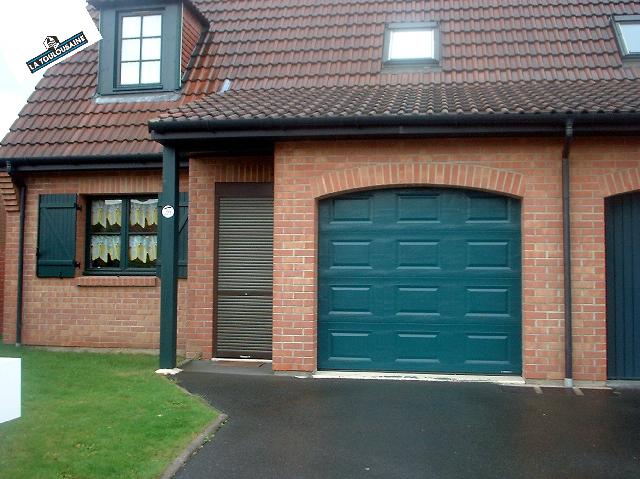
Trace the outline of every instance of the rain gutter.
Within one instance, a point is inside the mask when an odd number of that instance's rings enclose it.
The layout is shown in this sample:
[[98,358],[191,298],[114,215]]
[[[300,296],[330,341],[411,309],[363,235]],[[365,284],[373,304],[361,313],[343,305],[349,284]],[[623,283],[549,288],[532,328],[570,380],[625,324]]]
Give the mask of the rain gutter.
[[575,133],[580,135],[609,134],[627,135],[640,133],[640,113],[478,113],[470,114],[455,114],[352,116],[326,116],[310,118],[287,117],[283,118],[209,119],[151,120],[149,124],[151,138],[163,144],[184,141],[215,141],[225,139],[246,139],[255,138],[277,140],[283,139],[381,137],[442,137],[535,135],[540,136],[558,136],[568,119],[573,119]]

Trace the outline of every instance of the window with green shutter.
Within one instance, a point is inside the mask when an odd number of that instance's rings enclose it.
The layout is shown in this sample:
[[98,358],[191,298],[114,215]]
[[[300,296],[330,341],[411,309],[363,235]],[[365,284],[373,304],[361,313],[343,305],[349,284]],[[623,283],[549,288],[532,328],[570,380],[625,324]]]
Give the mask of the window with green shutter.
[[103,198],[93,198],[88,204],[88,211],[87,272],[121,273],[125,272],[154,274],[158,255],[158,197],[105,197]]
[[[160,261],[158,196],[119,196],[117,197],[95,197],[88,201],[86,253],[86,274],[159,274]],[[179,277],[187,277],[188,193],[181,193],[179,208]]]
[[74,277],[76,266],[76,232],[77,194],[49,194],[39,196],[38,242],[36,254],[37,258],[37,276],[43,278],[52,277],[65,278]]

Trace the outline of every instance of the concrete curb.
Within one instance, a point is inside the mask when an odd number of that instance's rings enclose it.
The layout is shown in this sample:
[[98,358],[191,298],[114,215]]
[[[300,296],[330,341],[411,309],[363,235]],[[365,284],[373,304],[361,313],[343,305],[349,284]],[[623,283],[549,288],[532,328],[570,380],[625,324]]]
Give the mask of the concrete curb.
[[193,453],[197,450],[213,436],[228,418],[227,414],[220,413],[218,417],[207,426],[195,439],[191,441],[179,456],[168,466],[160,477],[160,479],[171,479],[188,460]]

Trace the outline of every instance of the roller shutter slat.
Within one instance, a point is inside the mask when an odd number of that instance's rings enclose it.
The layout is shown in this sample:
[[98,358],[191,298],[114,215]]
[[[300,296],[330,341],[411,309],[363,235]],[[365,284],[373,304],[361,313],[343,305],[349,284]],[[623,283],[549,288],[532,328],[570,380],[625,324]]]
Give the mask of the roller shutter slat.
[[218,294],[217,319],[217,348],[219,356],[254,355],[265,357],[271,355],[272,328],[273,212],[273,198],[245,198],[221,197],[219,201],[218,240],[218,268],[217,272]]

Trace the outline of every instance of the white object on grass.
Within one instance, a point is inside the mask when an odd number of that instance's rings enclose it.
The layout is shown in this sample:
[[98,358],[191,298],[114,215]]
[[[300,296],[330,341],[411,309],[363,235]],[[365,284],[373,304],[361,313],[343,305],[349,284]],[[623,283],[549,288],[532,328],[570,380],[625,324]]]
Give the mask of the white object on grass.
[[178,368],[173,368],[175,369],[159,369],[155,371],[157,374],[166,375],[175,375],[181,372],[182,370]]
[[21,417],[21,359],[17,358],[0,358],[0,423],[6,422]]

